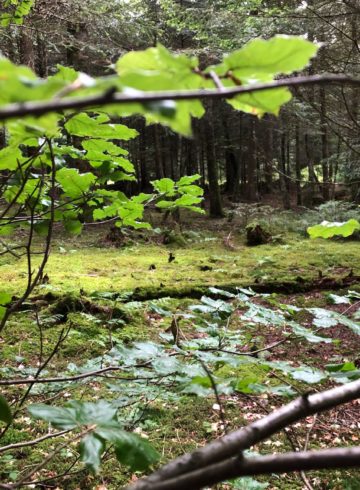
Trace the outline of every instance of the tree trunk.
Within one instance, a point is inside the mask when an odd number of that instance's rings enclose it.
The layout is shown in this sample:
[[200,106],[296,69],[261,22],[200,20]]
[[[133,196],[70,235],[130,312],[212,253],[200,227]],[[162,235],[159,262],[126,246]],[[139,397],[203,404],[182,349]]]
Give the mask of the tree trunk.
[[322,186],[323,196],[325,200],[329,200],[329,169],[328,162],[329,154],[328,131],[326,121],[326,96],[324,87],[320,86],[320,94],[321,112],[320,116],[321,120],[321,133],[322,155],[322,168],[323,184]]
[[264,124],[266,125],[264,133],[263,143],[264,155],[264,168],[265,180],[266,192],[271,194],[273,191],[273,183],[272,178],[273,172],[272,168],[273,156],[273,121],[271,116],[269,116],[264,118]]
[[140,180],[139,178],[140,186],[141,191],[147,191],[150,187],[150,183],[149,172],[147,164],[147,150],[146,131],[146,127],[144,119],[141,120],[139,143],[139,160]]
[[210,217],[215,218],[219,218],[224,216],[223,211],[219,184],[218,179],[218,166],[215,153],[214,140],[214,133],[211,110],[209,116],[204,120],[205,128],[206,145],[207,163],[207,167],[209,187],[210,211]]
[[20,62],[35,71],[35,54],[33,42],[31,34],[31,30],[27,27],[26,20],[21,31],[19,45],[19,52]]
[[256,159],[256,150],[255,127],[255,122],[252,116],[249,121],[250,127],[249,144],[247,154],[247,167],[246,165],[247,175],[246,196],[249,201],[257,201],[257,196]]
[[287,153],[286,151],[287,141],[285,130],[283,129],[281,133],[281,147],[280,152],[281,150],[280,165],[280,180],[282,197],[284,209],[289,209],[291,208],[289,188],[288,180],[287,175],[286,161]]
[[162,150],[160,140],[159,128],[158,125],[154,125],[154,131],[155,153],[155,167],[156,179],[161,179],[165,177],[164,172],[162,154]]
[[295,133],[295,151],[296,179],[296,189],[297,205],[300,206],[302,205],[301,178],[301,150],[300,146],[301,142],[300,137],[300,132],[299,123],[296,124]]

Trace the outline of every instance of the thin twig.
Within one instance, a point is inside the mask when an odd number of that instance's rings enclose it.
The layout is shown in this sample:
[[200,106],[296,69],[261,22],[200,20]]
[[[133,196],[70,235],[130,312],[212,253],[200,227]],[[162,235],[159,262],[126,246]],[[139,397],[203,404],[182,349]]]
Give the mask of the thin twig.
[[53,451],[37,465],[19,481],[11,484],[10,488],[18,488],[23,486],[26,481],[30,480],[32,476],[44,467],[50,461],[63,449],[67,447],[72,443],[77,441],[82,438],[87,434],[95,430],[97,425],[93,425],[88,427],[83,431],[72,438],[72,439],[68,440],[63,444],[59,446]]
[[226,420],[224,407],[218,392],[217,385],[213,376],[209,368],[208,367],[201,359],[197,358],[208,377],[210,381],[217,403],[219,406],[219,411],[220,419],[222,423],[223,427],[223,430],[226,435],[227,432],[227,424]]
[[63,431],[57,432],[52,434],[48,434],[46,435],[30,441],[15,443],[0,447],[0,453],[8,451],[15,449],[32,446],[36,445],[48,439],[58,437],[70,432],[70,430],[65,430]]

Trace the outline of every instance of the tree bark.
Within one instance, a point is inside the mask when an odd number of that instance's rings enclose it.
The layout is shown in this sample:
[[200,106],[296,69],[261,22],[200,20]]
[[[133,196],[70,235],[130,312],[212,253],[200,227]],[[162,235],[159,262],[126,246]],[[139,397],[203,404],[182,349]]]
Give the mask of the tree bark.
[[257,201],[257,186],[256,155],[256,149],[255,126],[255,121],[252,116],[249,121],[250,129],[249,140],[249,144],[247,154],[247,162],[246,169],[247,177],[246,192],[246,196],[249,201]]
[[210,110],[210,114],[208,114],[204,121],[205,127],[207,166],[209,189],[210,211],[210,217],[215,218],[219,218],[224,216],[223,212],[222,203],[218,178],[218,166],[215,153],[214,140],[214,132],[212,115]]

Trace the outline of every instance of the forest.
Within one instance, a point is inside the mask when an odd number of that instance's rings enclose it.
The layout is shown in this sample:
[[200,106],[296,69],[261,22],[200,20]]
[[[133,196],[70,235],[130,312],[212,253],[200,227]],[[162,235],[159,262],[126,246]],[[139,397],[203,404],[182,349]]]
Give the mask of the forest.
[[360,0],[0,0],[0,489],[189,490],[359,490],[360,482]]

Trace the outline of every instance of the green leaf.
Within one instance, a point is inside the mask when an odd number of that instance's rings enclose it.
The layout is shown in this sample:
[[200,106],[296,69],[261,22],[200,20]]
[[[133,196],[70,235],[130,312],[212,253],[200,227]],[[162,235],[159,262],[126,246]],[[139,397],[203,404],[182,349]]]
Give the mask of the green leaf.
[[185,194],[180,197],[174,201],[174,206],[177,207],[193,207],[193,206],[201,203],[203,199],[189,194]]
[[180,193],[182,194],[186,194],[194,196],[203,196],[204,192],[202,188],[196,185],[187,185],[179,186],[177,182],[179,194]]
[[288,324],[292,330],[295,335],[303,337],[309,342],[314,343],[332,343],[332,339],[315,335],[311,330],[304,327],[294,322],[288,322]]
[[0,320],[3,318],[6,312],[6,308],[5,306],[11,302],[12,296],[9,294],[4,292],[0,292]]
[[338,323],[339,323],[351,329],[355,334],[360,335],[360,323],[354,321],[341,314],[334,312],[333,315],[336,320],[337,318]]
[[291,92],[285,88],[279,88],[281,89],[266,90],[237,96],[227,100],[227,103],[231,105],[234,109],[255,115],[259,115],[260,116],[267,113],[278,115],[280,110],[281,106],[290,101],[292,98]]
[[92,433],[85,436],[81,441],[79,445],[81,460],[86,466],[88,466],[93,473],[98,473],[101,462],[101,456],[105,448],[105,445],[103,440],[95,434]]
[[91,138],[99,138],[115,140],[127,140],[132,139],[138,135],[137,131],[129,128],[125,125],[109,123],[110,119],[106,116],[106,117],[101,116],[96,118],[92,117],[85,113],[80,113],[71,118],[65,125],[66,130],[73,135]]
[[253,83],[256,81],[271,81],[276,75],[283,74],[291,74],[292,72],[301,70],[306,67],[312,57],[316,54],[318,47],[313,43],[301,37],[295,36],[278,35],[268,40],[260,39],[256,39],[250,42],[243,48],[228,55],[217,69],[218,74],[223,75],[230,70],[239,79],[244,83]]
[[81,222],[77,220],[65,220],[64,223],[65,230],[69,233],[75,235],[77,235],[81,233],[83,226]]
[[235,387],[234,387],[236,391],[244,393],[256,393],[256,388],[254,391],[253,386],[254,385],[259,382],[259,376],[255,375],[249,375],[237,380]]
[[[122,86],[127,87],[122,92],[132,94],[142,91],[181,90],[196,89],[201,88],[204,84],[203,78],[194,72],[199,60],[183,55],[173,55],[164,47],[159,45],[144,51],[134,51],[126,54],[119,59],[116,66]],[[165,101],[161,104],[156,103],[146,104],[128,104],[128,106],[119,106],[114,108],[118,114],[123,116],[137,113],[144,114],[148,123],[161,123],[170,126],[173,130],[185,135],[191,135],[191,117],[201,117],[204,113],[203,104],[198,100],[192,101]]]
[[307,308],[307,312],[308,311],[315,317],[312,324],[318,328],[330,328],[337,325],[338,321],[333,317],[333,312],[330,311],[322,308]]
[[65,408],[58,407],[54,407],[49,405],[41,404],[33,404],[28,407],[29,413],[35,418],[44,420],[50,423],[55,427],[61,429],[67,430],[75,428],[78,424],[74,413],[70,411]]
[[0,396],[0,420],[6,423],[6,424],[10,424],[12,420],[12,416],[10,408],[5,398],[1,395]]
[[103,400],[96,403],[72,401],[68,403],[63,407],[58,407],[42,404],[38,404],[30,405],[28,409],[31,415],[35,418],[41,419],[51,423],[55,427],[62,429],[71,429],[85,425],[93,425],[104,424],[115,420],[117,409]]
[[184,186],[188,186],[201,178],[201,175],[199,174],[193,174],[195,175],[188,176],[184,176],[179,179],[176,183],[178,187]]
[[40,236],[47,236],[49,229],[50,221],[48,220],[39,220],[41,221],[37,221],[34,225],[34,229],[36,233]]
[[269,483],[259,482],[254,479],[250,477],[244,477],[232,481],[230,482],[234,490],[263,490],[269,487]]
[[35,0],[11,0],[10,4],[16,7],[14,11],[8,13],[4,13],[0,15],[0,26],[5,27],[9,26],[12,23],[19,25],[23,24],[23,18],[30,13],[30,11],[34,4]]
[[333,372],[345,372],[352,371],[356,370],[356,365],[352,362],[344,362],[346,363],[338,364],[329,364],[325,366],[328,371]]
[[174,201],[169,201],[163,200],[156,203],[156,207],[158,207],[160,209],[170,209],[175,207],[174,205]]
[[318,238],[331,238],[335,236],[340,236],[347,237],[352,235],[355,231],[360,230],[360,224],[356,219],[351,219],[346,222],[332,222],[324,221],[320,224],[308,228],[307,231],[311,239]]
[[294,370],[291,374],[291,376],[293,379],[305,382],[309,384],[314,384],[319,382],[326,378],[326,376],[323,371],[318,370],[314,368],[308,367],[301,367],[303,368],[298,368]]
[[9,294],[4,292],[0,292],[0,305],[4,306],[11,302],[12,296]]
[[3,148],[0,152],[0,170],[16,170],[23,160],[22,154],[20,150],[17,145],[13,145]]
[[327,297],[331,304],[351,304],[351,300],[346,296],[341,296],[334,294],[328,294]]
[[175,195],[175,183],[172,179],[168,178],[163,178],[163,179],[152,181],[151,183],[154,189],[161,194],[165,194],[165,195],[170,197]]
[[211,388],[205,387],[201,384],[195,383],[190,383],[185,386],[181,392],[185,394],[190,394],[195,395],[199,397],[207,397],[213,393],[213,389]]
[[78,169],[68,168],[63,167],[56,174],[56,180],[62,187],[65,194],[71,198],[77,198],[81,197],[89,190],[91,186],[96,180],[96,176],[89,172],[90,173],[79,174]]
[[6,312],[6,308],[2,306],[0,306],[0,320],[2,320],[3,319]]
[[159,460],[159,455],[155,449],[143,438],[131,433],[121,430],[103,428],[99,427],[96,432],[101,437],[105,440],[109,441],[114,444],[116,456],[119,462],[129,467],[131,471],[144,471]]
[[320,308],[307,308],[306,310],[315,316],[313,323],[318,327],[323,328],[328,328],[340,324],[345,326],[351,329],[355,334],[360,335],[360,324],[350,319],[343,315],[336,312],[327,310]]
[[110,156],[127,155],[128,151],[123,149],[111,142],[105,140],[99,139],[89,139],[83,141],[82,144],[83,148],[87,151],[86,157],[90,160],[104,160],[109,159]]

